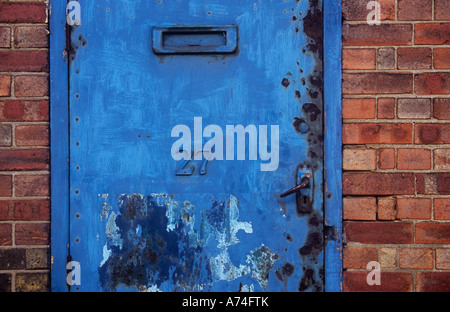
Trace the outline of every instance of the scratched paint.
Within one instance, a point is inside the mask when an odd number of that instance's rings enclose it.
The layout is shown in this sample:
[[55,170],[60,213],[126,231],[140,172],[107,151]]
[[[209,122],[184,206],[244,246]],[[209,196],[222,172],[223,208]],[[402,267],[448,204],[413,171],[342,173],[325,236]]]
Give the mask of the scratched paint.
[[[244,263],[234,264],[230,257],[228,247],[240,244],[237,235],[241,232],[252,235],[252,223],[239,221],[239,210],[237,199],[232,195],[224,202],[213,202],[211,208],[202,212],[200,216],[198,232],[194,227],[197,212],[192,204],[187,201],[181,202],[175,200],[175,196],[163,194],[151,194],[147,196],[140,194],[122,195],[118,199],[118,214],[110,211],[105,228],[107,241],[103,249],[103,259],[98,270],[103,290],[112,291],[123,288],[134,288],[140,291],[197,291],[210,289],[215,281],[230,281],[246,276],[259,284],[262,289],[267,289],[269,274],[279,256],[263,244],[249,252]],[[219,250],[218,254],[214,255],[206,249],[208,244],[216,246],[213,250]],[[254,290],[254,284],[240,286],[242,291]]]

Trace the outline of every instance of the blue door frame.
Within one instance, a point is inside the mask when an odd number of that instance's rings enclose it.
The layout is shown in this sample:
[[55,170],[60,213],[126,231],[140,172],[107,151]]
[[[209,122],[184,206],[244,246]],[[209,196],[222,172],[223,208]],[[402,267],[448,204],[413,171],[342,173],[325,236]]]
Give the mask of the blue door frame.
[[[66,277],[67,271],[69,235],[70,226],[69,221],[69,180],[70,176],[69,163],[69,111],[68,72],[66,48],[66,3],[59,0],[50,0],[50,53],[51,149],[51,205],[52,209],[51,244],[52,263],[51,274],[51,291],[67,291]],[[324,204],[324,215],[328,238],[325,247],[325,291],[332,292],[342,291],[342,198],[341,181],[342,173],[341,118],[341,0],[336,0],[324,1],[324,109],[325,113],[324,160],[325,171],[324,176],[325,185]]]

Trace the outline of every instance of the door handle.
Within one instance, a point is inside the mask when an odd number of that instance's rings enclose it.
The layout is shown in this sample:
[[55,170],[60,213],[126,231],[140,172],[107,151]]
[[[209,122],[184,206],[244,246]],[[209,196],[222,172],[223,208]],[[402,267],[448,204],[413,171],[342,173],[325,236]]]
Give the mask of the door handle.
[[301,183],[297,185],[289,190],[281,194],[280,197],[283,198],[287,196],[295,193],[306,187],[310,184],[310,180],[309,177],[304,176],[301,180]]
[[280,195],[281,199],[292,194],[296,194],[296,210],[298,214],[308,213],[312,212],[313,207],[313,201],[314,193],[313,191],[314,187],[313,174],[309,167],[305,168],[299,168],[297,175],[297,185],[285,192]]

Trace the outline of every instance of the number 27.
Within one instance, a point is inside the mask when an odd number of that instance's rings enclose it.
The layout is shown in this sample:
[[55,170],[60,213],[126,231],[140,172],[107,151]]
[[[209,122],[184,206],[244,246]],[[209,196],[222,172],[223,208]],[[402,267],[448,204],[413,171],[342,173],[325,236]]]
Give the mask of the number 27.
[[[185,159],[181,161],[181,165],[177,168],[177,170],[175,174],[178,176],[192,176],[195,170],[195,166],[188,166],[189,162],[193,159],[194,159],[194,155],[197,153],[202,153],[203,157],[200,168],[200,175],[205,175],[206,173],[206,165],[208,161],[210,155],[210,151],[194,151],[192,150],[190,159]],[[184,151],[181,147],[180,151],[181,153],[185,152],[189,152],[188,151]]]

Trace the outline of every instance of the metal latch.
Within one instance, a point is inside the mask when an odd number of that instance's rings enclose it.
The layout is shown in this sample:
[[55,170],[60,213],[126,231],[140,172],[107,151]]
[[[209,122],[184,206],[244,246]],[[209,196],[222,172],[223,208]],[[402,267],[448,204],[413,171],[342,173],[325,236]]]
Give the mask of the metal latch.
[[313,175],[311,170],[307,169],[299,169],[297,173],[297,185],[289,190],[281,194],[280,197],[283,198],[290,195],[295,193],[296,195],[297,212],[302,213],[309,213],[312,211],[313,187]]

